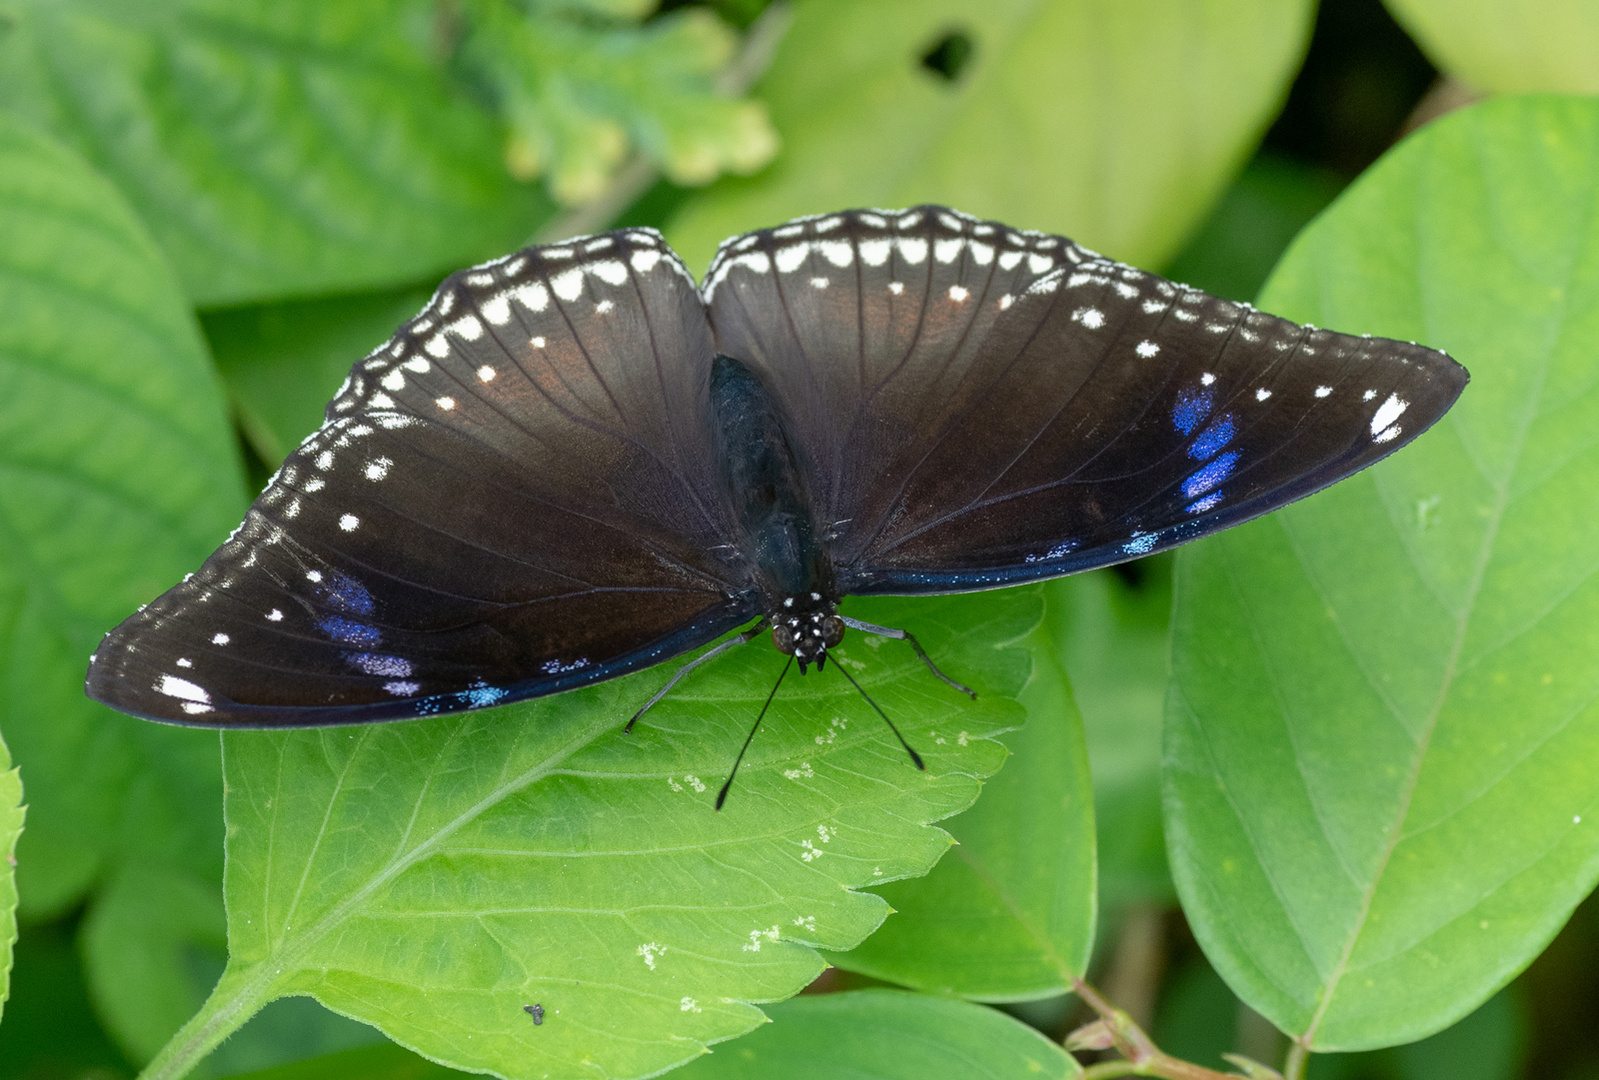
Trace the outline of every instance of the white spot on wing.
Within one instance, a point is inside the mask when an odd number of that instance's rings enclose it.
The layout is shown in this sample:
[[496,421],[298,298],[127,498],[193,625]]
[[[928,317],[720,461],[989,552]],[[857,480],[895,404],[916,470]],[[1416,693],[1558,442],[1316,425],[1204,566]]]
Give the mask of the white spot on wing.
[[388,372],[381,381],[381,385],[387,390],[396,392],[402,390],[406,384],[403,373],[397,368]]
[[775,254],[775,265],[780,272],[789,273],[797,269],[808,258],[809,248],[804,244],[798,244],[779,249]]
[[1316,388],[1315,395],[1318,398],[1324,398],[1330,395],[1332,391],[1332,387],[1323,385]]
[[829,278],[819,276],[810,278],[810,284],[817,289],[824,289],[828,287],[829,283]]
[[950,286],[948,293],[950,299],[956,302],[962,302],[969,296],[969,291],[964,287],[958,284]]
[[1373,435],[1377,436],[1385,430],[1406,411],[1409,403],[1394,394],[1390,394],[1371,419],[1370,429]]
[[1144,340],[1139,342],[1135,350],[1138,356],[1145,358],[1152,358],[1160,352],[1160,346],[1153,342],[1148,340]]
[[341,516],[339,520],[339,525],[342,531],[353,532],[358,528],[360,523],[359,518],[352,514],[347,513]]
[[1263,387],[1256,390],[1255,397],[1257,401],[1264,402],[1272,396],[1272,391]]
[[510,295],[525,308],[534,313],[542,312],[548,305],[550,295],[542,283],[529,283],[512,290]]
[[958,257],[965,242],[963,238],[954,238],[952,239],[940,239],[934,243],[934,259],[941,264],[950,264]]
[[483,302],[480,309],[487,320],[494,325],[504,325],[509,321],[510,315],[509,301],[506,294],[498,294]]
[[634,251],[631,257],[631,263],[635,271],[641,274],[651,272],[663,257],[659,251],[648,249]]
[[928,247],[926,239],[914,238],[900,238],[897,243],[901,257],[911,264],[916,265],[925,260],[927,256]]
[[266,620],[274,622],[279,622],[283,620],[284,616],[280,609],[274,608],[266,616]]
[[862,241],[859,245],[859,250],[862,261],[869,266],[881,266],[886,262],[891,252],[892,245],[890,241],[882,238]]
[[594,264],[590,269],[592,273],[608,284],[615,286],[619,286],[626,282],[628,278],[627,270],[623,263],[615,260],[605,260]]
[[164,695],[206,705],[211,701],[209,694],[204,688],[189,680],[170,675],[163,675],[160,681],[153,688]]
[[487,383],[492,381],[496,377],[497,373],[493,367],[487,365],[483,365],[478,369],[477,374],[480,381]]
[[556,276],[551,281],[551,286],[557,297],[568,302],[576,300],[582,290],[583,272],[579,269],[573,269]]
[[212,644],[223,646],[229,644],[231,639],[228,634],[219,632],[212,637]]
[[904,286],[901,282],[893,281],[889,283],[888,287],[891,293],[898,296],[904,292]]
[[453,410],[456,405],[456,401],[452,397],[446,396],[436,398],[436,403],[441,410],[448,411]]
[[838,267],[847,267],[853,262],[854,254],[854,249],[848,242],[840,241],[818,241],[816,247],[829,262]]
[[1077,309],[1071,316],[1073,320],[1090,329],[1097,329],[1103,326],[1105,322],[1104,314],[1095,308],[1089,307]]

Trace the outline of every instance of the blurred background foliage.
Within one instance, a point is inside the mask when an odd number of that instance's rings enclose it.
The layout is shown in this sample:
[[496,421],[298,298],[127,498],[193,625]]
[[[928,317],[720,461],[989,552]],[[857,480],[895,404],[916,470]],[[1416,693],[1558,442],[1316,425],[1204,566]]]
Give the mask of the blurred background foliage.
[[[308,430],[351,364],[424,302],[442,273],[520,245],[624,223],[658,226],[696,268],[727,234],[802,213],[929,200],[1055,232],[1228,298],[1252,300],[1292,237],[1407,131],[1484,94],[1533,90],[1599,93],[1599,8],[1583,0],[1131,0],[1121,3],[924,0],[667,3],[639,0],[159,0],[6,0],[0,7],[0,114],[87,164],[82,202],[101,205],[127,237],[113,258],[168,325],[136,328],[188,365],[177,378],[217,385],[235,428],[189,432],[225,470],[241,457],[255,488]],[[30,811],[17,856],[21,930],[0,1037],[0,1080],[131,1077],[198,1005],[223,966],[220,783],[214,745],[110,719],[74,694],[83,655],[127,599],[81,582],[55,607],[30,594],[24,574],[0,570],[6,613],[46,626],[38,654],[11,649],[1,723],[22,772]],[[1177,909],[1162,834],[1159,773],[1172,562],[1159,557],[1051,585],[1049,618],[1085,724],[1097,812],[1101,918],[1094,978],[1172,1053],[1219,1069],[1226,1051],[1280,1061],[1283,1036],[1239,1002],[1205,960]],[[1590,900],[1524,974],[1460,1024],[1416,1044],[1371,1053],[1315,1056],[1309,1074],[1322,1080],[1583,1080],[1599,1076],[1599,908]],[[204,1064],[207,1076],[275,1068],[274,1077],[445,1075],[305,998],[273,1003]],[[243,505],[226,480],[210,480],[207,499],[156,557],[177,571],[202,556]],[[1055,1039],[1082,1020],[1074,1000],[1060,996],[1006,1008]],[[894,975],[868,955],[872,940],[817,990],[860,989]]]

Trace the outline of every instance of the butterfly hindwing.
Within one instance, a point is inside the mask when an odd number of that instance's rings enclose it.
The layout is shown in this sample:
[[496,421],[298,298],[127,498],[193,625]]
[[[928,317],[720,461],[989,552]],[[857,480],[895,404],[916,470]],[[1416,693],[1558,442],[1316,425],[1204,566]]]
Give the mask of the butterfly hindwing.
[[192,576],[110,634],[91,667],[90,693],[120,708],[156,719],[245,726],[324,724],[421,715],[547,693],[643,666],[713,638],[758,609],[727,557],[729,519],[705,423],[711,336],[692,278],[655,233],[633,229],[510,256],[448,278],[425,310],[352,370],[320,429],[291,454],[234,535]]
[[845,592],[956,591],[1036,579],[1126,560],[1248,519],[1339,480],[1403,445],[1443,414],[1465,385],[1464,368],[1424,347],[1305,328],[1103,258],[1060,237],[1023,232],[930,206],[900,212],[855,211],[802,220],[727,241],[707,276],[706,291],[719,349],[752,362],[778,389],[819,498]]

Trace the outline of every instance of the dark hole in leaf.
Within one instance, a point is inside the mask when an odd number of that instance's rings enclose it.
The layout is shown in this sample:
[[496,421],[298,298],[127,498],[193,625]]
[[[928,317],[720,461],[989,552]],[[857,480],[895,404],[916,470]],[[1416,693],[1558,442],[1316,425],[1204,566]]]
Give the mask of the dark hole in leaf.
[[968,33],[958,30],[951,30],[938,39],[921,58],[922,66],[950,82],[955,82],[969,65],[975,53],[975,42]]

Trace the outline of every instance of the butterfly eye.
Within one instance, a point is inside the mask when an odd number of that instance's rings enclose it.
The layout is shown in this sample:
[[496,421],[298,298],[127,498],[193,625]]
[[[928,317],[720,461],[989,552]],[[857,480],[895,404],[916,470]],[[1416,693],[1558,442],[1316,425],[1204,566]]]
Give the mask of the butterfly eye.
[[836,647],[843,639],[845,632],[845,625],[841,617],[834,615],[829,615],[822,622],[822,636],[824,645],[828,648]]
[[787,655],[791,655],[795,652],[796,642],[794,632],[787,624],[780,623],[773,625],[772,632],[773,642],[778,651]]

